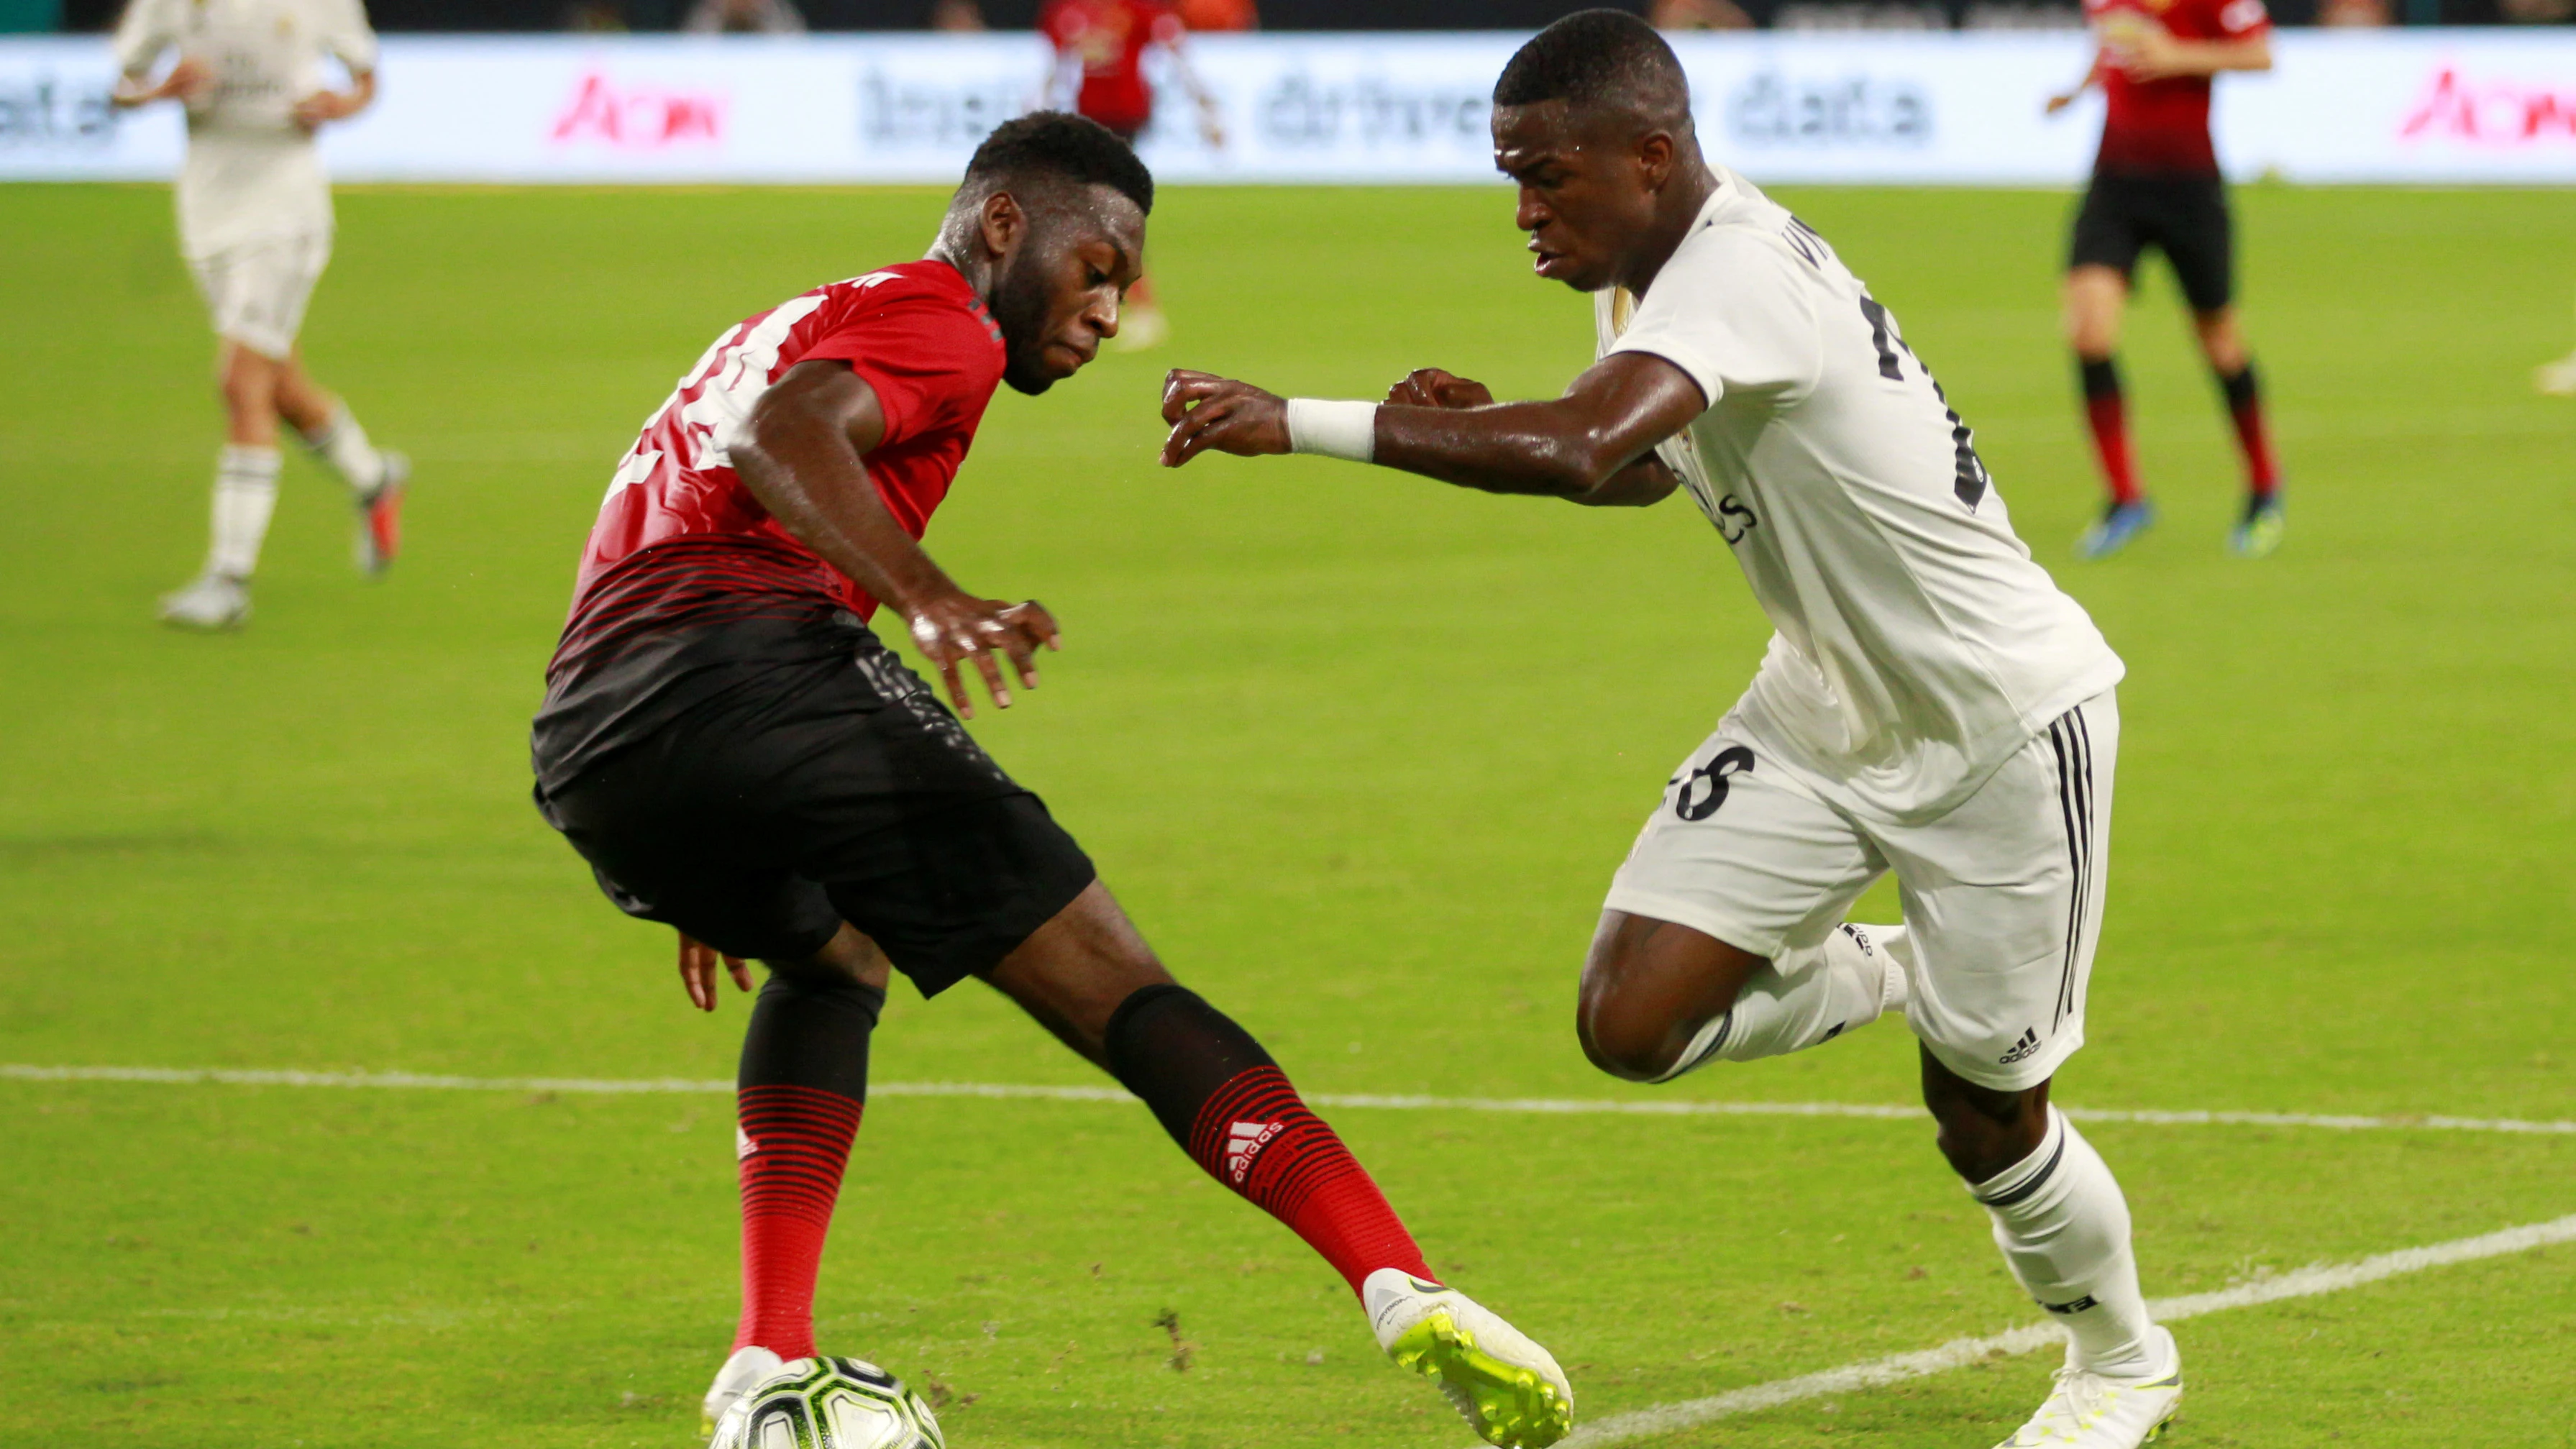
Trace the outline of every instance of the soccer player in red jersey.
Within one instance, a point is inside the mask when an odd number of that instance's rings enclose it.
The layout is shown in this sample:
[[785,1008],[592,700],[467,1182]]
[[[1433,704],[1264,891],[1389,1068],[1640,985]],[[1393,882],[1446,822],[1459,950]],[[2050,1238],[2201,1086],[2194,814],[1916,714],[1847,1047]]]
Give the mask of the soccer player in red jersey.
[[[1202,135],[1210,147],[1222,147],[1224,139],[1215,100],[1189,67],[1181,45],[1186,27],[1171,0],[1049,0],[1040,13],[1039,28],[1056,48],[1056,63],[1045,90],[1049,104],[1064,104],[1133,144],[1152,120],[1155,93],[1143,70],[1147,53],[1158,46],[1166,52],[1179,79],[1197,107]],[[1118,345],[1123,350],[1144,350],[1168,336],[1168,325],[1148,279],[1138,277]]]
[[986,599],[955,584],[917,543],[953,480],[998,382],[1035,395],[1080,369],[1118,329],[1120,301],[1139,269],[1153,180],[1126,144],[1092,121],[1044,112],[1004,124],[977,150],[929,256],[812,290],[728,329],[690,370],[618,467],[580,566],[571,610],[531,735],[538,809],[590,862],[602,890],[625,912],[677,928],[679,972],[692,1003],[713,1010],[720,971],[748,991],[747,957],[770,970],[752,1011],[737,1079],[744,1302],[732,1353],[705,1400],[710,1421],[784,1362],[814,1355],[811,1306],[821,1249],[864,1101],[868,1042],[896,969],[928,996],[980,977],[1132,1091],[1205,1171],[1281,1220],[1345,1276],[1391,1357],[1431,1377],[1492,1443],[1548,1445],[1570,1427],[1570,1391],[1552,1358],[1496,1316],[1438,1281],[1376,1186],[1250,1035],[1168,974],[1072,840],[866,625],[881,601],[900,616],[961,714],[971,715],[969,670],[999,707],[1013,702],[1000,659],[1026,689],[1059,631],[1040,604]]
[[2155,513],[2136,476],[2115,354],[2132,272],[2144,247],[2163,250],[2185,294],[2198,338],[2229,407],[2248,473],[2248,498],[2230,545],[2239,556],[2262,557],[2276,550],[2284,531],[2278,472],[2269,446],[2253,367],[2233,304],[2232,224],[2208,124],[2213,78],[2222,72],[2270,70],[2269,19],[2261,0],[2085,0],[2085,11],[2101,39],[2094,66],[2075,90],[2051,98],[2047,110],[2054,115],[2098,82],[2108,107],[2093,178],[2075,222],[2065,292],[2066,325],[2078,362],[2088,422],[2111,496],[2105,513],[2077,542],[2080,556],[2096,559],[2118,552],[2152,523]]

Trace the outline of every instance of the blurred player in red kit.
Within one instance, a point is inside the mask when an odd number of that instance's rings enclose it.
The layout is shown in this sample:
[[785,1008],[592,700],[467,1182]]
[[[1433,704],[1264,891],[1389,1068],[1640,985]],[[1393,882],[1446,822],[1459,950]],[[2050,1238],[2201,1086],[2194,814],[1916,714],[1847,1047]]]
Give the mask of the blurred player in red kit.
[[2150,245],[2164,252],[2186,297],[2199,341],[2227,402],[2247,467],[2249,496],[2230,543],[2240,557],[2263,557],[2276,550],[2284,532],[2278,473],[2268,444],[2255,375],[2233,304],[2233,226],[2208,124],[2213,78],[2221,72],[2270,70],[2270,22],[2262,0],[2084,0],[2100,46],[2091,70],[2075,90],[2050,98],[2048,112],[2055,115],[2098,82],[2108,107],[2093,178],[2075,223],[2065,293],[2066,326],[2077,357],[2090,429],[2111,496],[2105,514],[2078,540],[2078,554],[2092,560],[2118,552],[2153,523],[2154,511],[2137,478],[2114,355],[2132,274],[2141,252]]
[[[1187,29],[1178,9],[1166,0],[1050,0],[1040,13],[1039,27],[1056,49],[1056,62],[1047,82],[1044,104],[1069,108],[1111,130],[1133,146],[1152,119],[1155,93],[1144,72],[1145,56],[1157,46],[1166,51],[1176,76],[1197,105],[1201,135],[1212,148],[1225,144],[1216,101],[1188,66],[1181,44]],[[1148,280],[1140,277],[1131,292],[1116,348],[1139,351],[1159,344],[1168,334],[1168,324]]]

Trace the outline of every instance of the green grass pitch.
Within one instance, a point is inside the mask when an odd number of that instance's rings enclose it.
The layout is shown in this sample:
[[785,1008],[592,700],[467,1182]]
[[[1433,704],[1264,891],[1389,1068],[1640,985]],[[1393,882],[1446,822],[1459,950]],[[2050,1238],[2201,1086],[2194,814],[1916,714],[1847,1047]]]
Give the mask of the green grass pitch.
[[[587,520],[632,430],[721,326],[807,286],[921,252],[942,199],[930,191],[355,190],[305,338],[316,371],[418,465],[409,554],[381,585],[352,577],[336,485],[293,458],[249,631],[210,639],[157,628],[151,604],[197,564],[216,428],[205,331],[157,188],[0,187],[0,299],[13,363],[0,452],[0,1062],[389,1069],[483,1075],[727,1077],[744,1010],[686,1011],[664,933],[617,917],[526,802],[524,735]],[[1858,190],[1790,196],[1891,306],[1970,422],[2023,532],[2129,659],[2114,868],[2087,1049],[2062,1074],[2060,1100],[2103,1107],[2575,1117],[2576,405],[2531,395],[2529,367],[2569,345],[2576,193],[2243,191],[2246,297],[2290,482],[2290,542],[2256,566],[2223,555],[2238,470],[2161,271],[2133,312],[2127,371],[2161,526],[2128,556],[2081,568],[2067,548],[2096,498],[2053,311],[2064,195]],[[1585,303],[1527,277],[1499,190],[1171,192],[1153,242],[1176,336],[1031,400],[1003,393],[930,544],[970,588],[1046,600],[1068,632],[1039,692],[978,731],[1069,823],[1176,970],[1249,1024],[1309,1091],[1643,1097],[1588,1072],[1569,1033],[1573,976],[1607,877],[1668,772],[1741,689],[1767,633],[1721,547],[1684,503],[1606,516],[1306,460],[1154,468],[1160,370],[1206,366],[1303,393],[1361,395],[1422,364],[1548,394],[1589,358]],[[686,1446],[736,1305],[727,1100],[0,1081],[0,1444]],[[959,1446],[1458,1447],[1446,1406],[1380,1361],[1338,1281],[1285,1232],[1199,1176],[1132,1105],[887,1097],[868,1114],[823,1275],[822,1341],[932,1385]],[[1346,1110],[1333,1115],[1445,1272],[1557,1348],[1589,1416],[1711,1394],[2030,1320],[1923,1121],[1573,1118]],[[2576,1250],[2560,1247],[2185,1325],[2191,1379],[2180,1446],[2576,1446]],[[2127,1184],[2151,1295],[2576,1212],[2576,1140],[2445,1133],[2104,1125],[2091,1133]],[[1705,1426],[1656,1446],[1985,1446],[2038,1401],[2049,1365],[2031,1357]],[[973,985],[929,1005],[901,991],[876,1042],[880,1079],[1092,1083],[1091,1072]],[[1659,1089],[1688,1099],[1911,1101],[1912,1044],[1885,1024],[1829,1049]]]

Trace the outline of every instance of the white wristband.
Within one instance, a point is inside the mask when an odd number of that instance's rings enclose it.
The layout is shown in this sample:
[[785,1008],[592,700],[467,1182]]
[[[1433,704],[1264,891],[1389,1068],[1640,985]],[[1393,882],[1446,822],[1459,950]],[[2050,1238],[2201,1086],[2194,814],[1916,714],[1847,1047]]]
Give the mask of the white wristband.
[[1379,405],[1363,401],[1343,401],[1293,398],[1286,401],[1285,418],[1291,452],[1323,455],[1364,463],[1374,460],[1374,423]]

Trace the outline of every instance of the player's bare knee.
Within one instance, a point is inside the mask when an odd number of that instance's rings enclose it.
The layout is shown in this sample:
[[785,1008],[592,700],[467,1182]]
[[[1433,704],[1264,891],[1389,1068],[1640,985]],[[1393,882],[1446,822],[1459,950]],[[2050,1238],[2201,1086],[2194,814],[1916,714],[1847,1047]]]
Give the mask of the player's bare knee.
[[1588,964],[1578,996],[1577,1037],[1586,1058],[1600,1071],[1623,1080],[1649,1082],[1664,1077],[1678,1063],[1696,1023],[1683,1021],[1666,994],[1646,989],[1636,972],[1615,959]]
[[817,986],[857,984],[883,991],[890,983],[891,963],[875,942],[856,927],[844,922],[839,932],[819,950],[804,958],[764,960],[772,973]]
[[2195,328],[2206,359],[2217,372],[2231,375],[2242,370],[2247,365],[2248,353],[2231,307],[2195,314]]
[[1577,1037],[1588,1060],[1602,1072],[1627,1081],[1650,1082],[1670,1071],[1678,1059],[1680,1048],[1671,1039],[1670,1022],[1656,1019],[1616,993],[1597,995],[1587,991],[1582,998],[1577,1017]]
[[1982,1182],[1997,1176],[2030,1154],[2046,1134],[2048,1082],[2021,1091],[1981,1087],[1949,1073],[1926,1051],[1923,1060],[1923,1096],[1938,1125],[1936,1144],[1956,1173],[1969,1182]]

